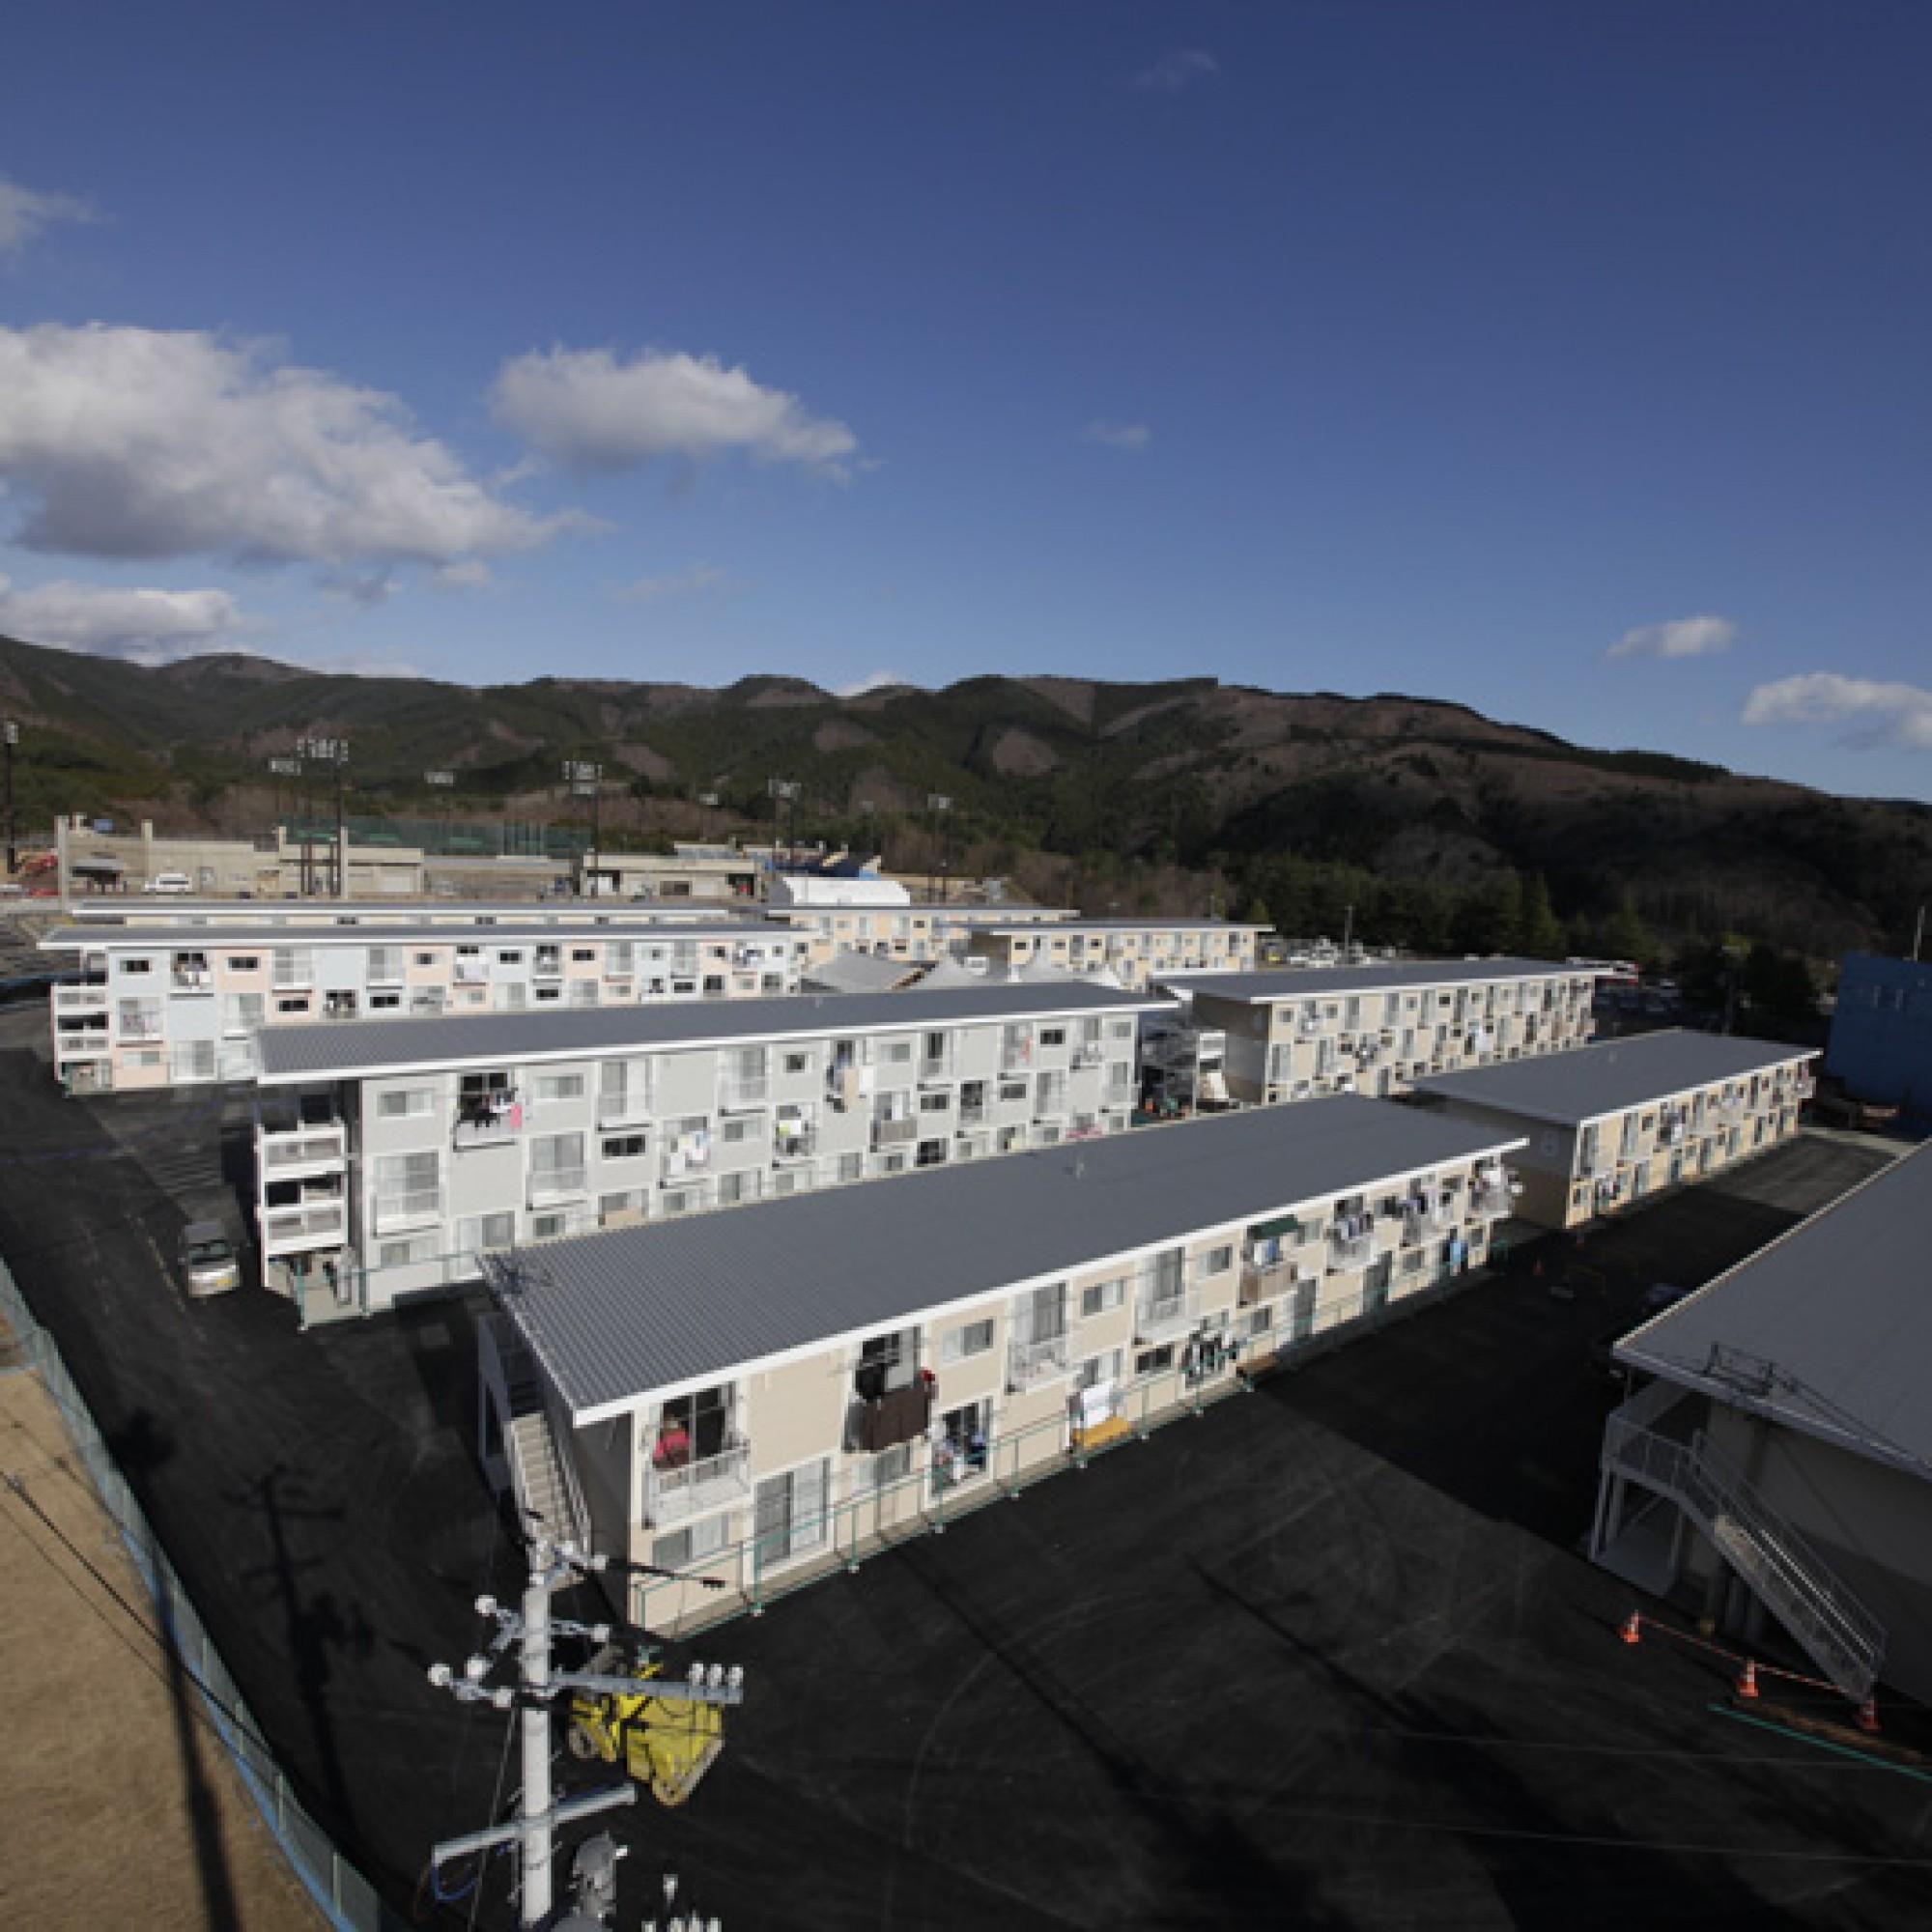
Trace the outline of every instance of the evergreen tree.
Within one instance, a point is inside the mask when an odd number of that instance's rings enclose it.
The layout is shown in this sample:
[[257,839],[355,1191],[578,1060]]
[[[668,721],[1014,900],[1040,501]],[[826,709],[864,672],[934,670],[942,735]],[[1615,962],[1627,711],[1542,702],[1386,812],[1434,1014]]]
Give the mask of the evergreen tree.
[[1521,952],[1527,957],[1558,961],[1568,955],[1569,946],[1565,927],[1553,911],[1544,877],[1540,872],[1532,877],[1523,904],[1520,944]]

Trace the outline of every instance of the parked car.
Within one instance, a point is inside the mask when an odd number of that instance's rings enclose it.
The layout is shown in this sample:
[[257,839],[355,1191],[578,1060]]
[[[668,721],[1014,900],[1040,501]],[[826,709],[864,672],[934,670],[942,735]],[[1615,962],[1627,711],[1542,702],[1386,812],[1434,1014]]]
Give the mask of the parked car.
[[189,895],[193,892],[193,882],[185,873],[163,871],[156,874],[147,882],[143,890],[146,894]]
[[203,1297],[227,1292],[241,1287],[241,1267],[237,1247],[221,1224],[213,1220],[187,1223],[181,1236],[181,1268],[185,1288],[190,1296]]

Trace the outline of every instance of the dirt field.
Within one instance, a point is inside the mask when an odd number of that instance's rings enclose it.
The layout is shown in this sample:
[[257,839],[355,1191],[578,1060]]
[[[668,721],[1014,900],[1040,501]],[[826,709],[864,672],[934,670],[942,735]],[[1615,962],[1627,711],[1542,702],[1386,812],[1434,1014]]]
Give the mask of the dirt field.
[[36,1375],[0,1372],[0,1698],[9,1718],[9,1746],[0,1755],[0,1919],[47,1932],[118,1925],[248,1932],[323,1924],[258,1817],[185,1675],[154,1630],[154,1608],[74,1456],[58,1413]]

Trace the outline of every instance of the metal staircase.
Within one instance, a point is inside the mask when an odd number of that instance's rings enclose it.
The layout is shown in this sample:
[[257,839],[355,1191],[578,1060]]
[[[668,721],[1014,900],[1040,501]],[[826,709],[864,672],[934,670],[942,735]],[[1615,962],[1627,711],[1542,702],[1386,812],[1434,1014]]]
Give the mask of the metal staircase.
[[1752,1588],[1769,1610],[1827,1676],[1848,1697],[1861,1702],[1873,1690],[1886,1650],[1886,1629],[1803,1536],[1767,1504],[1741,1471],[1697,1430],[1684,1442],[1643,1427],[1642,1420],[1620,1414],[1609,1418],[1603,1454],[1604,1467],[1674,1502]]
[[503,1427],[504,1451],[513,1494],[521,1512],[539,1519],[553,1539],[574,1541],[580,1548],[589,1549],[588,1514],[570,1461],[560,1447],[547,1404],[545,1389],[535,1366],[513,1327],[499,1317],[491,1319],[489,1345],[494,1347],[510,1410]]

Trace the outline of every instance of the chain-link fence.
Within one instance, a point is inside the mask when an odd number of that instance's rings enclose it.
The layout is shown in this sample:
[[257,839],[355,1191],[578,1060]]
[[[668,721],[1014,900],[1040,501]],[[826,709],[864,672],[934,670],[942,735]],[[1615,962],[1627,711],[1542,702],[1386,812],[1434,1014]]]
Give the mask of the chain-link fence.
[[200,1699],[204,1714],[226,1748],[261,1815],[297,1875],[331,1925],[343,1932],[403,1932],[408,1919],[388,1907],[301,1806],[289,1783],[106,1445],[52,1338],[36,1321],[4,1263],[0,1261],[0,1314],[14,1331],[24,1364],[38,1374],[63,1418],[102,1506],[115,1525],[156,1605],[156,1614]]

